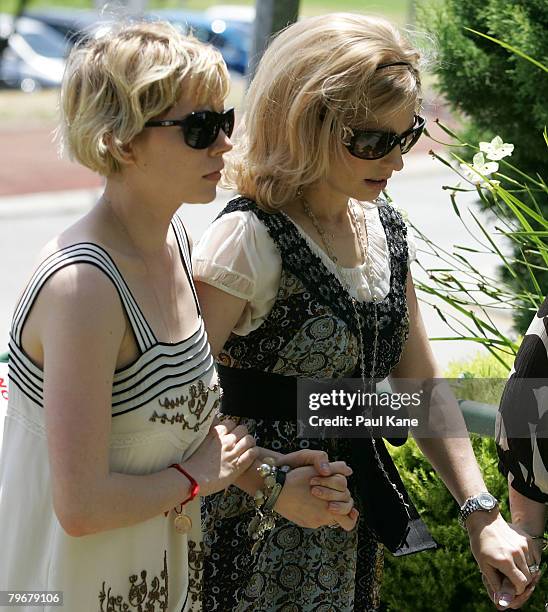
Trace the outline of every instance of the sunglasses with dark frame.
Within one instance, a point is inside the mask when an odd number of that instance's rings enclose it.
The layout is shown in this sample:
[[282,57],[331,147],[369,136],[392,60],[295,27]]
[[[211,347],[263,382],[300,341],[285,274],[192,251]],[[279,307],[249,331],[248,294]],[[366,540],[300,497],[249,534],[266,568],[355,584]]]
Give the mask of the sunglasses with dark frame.
[[400,146],[402,155],[406,153],[415,145],[422,133],[426,123],[426,119],[416,114],[415,117],[413,127],[401,134],[383,131],[355,130],[350,130],[352,135],[349,141],[343,143],[352,155],[358,158],[366,160],[374,160],[379,159],[385,156],[389,153],[398,145]]
[[228,138],[231,136],[234,128],[235,118],[234,108],[231,108],[221,113],[209,110],[193,112],[181,119],[151,120],[145,123],[144,127],[171,127],[176,126],[181,128],[185,143],[190,147],[194,149],[205,149],[214,143],[218,136],[221,128]]

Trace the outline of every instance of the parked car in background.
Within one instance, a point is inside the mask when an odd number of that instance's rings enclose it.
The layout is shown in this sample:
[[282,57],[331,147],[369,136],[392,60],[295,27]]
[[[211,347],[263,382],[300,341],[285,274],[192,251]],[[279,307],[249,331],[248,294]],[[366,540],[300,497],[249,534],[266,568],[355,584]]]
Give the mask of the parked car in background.
[[247,72],[253,32],[253,22],[240,20],[234,21],[218,16],[214,13],[171,9],[159,9],[151,12],[150,16],[169,21],[180,27],[185,31],[192,30],[198,39],[211,44],[219,49],[229,69],[242,74]]
[[[247,70],[252,41],[254,16],[254,7],[220,6],[211,8],[204,12],[176,9],[158,9],[147,12],[144,18],[168,20],[185,32],[191,30],[199,40],[213,45],[219,49],[229,69],[244,75]],[[87,34],[93,35],[100,31],[103,24],[107,25],[116,18],[116,13],[101,13],[91,10],[52,8],[40,8],[27,11],[27,15],[42,22],[47,26],[56,30],[59,35],[63,37],[68,45],[73,45]]]
[[210,7],[204,11],[209,19],[221,19],[229,22],[246,23],[251,25],[255,22],[256,10],[254,6],[242,5],[227,5],[223,4]]
[[60,86],[64,70],[67,47],[63,36],[42,22],[28,17],[22,17],[16,20],[14,32],[14,20],[12,15],[0,14],[0,37],[8,39],[8,43],[0,59],[0,87],[9,88],[16,88],[26,92],[31,92],[38,89],[56,87]]
[[24,15],[38,20],[57,31],[66,41],[71,46],[83,37],[86,31],[91,30],[99,22],[104,19],[98,11],[66,8],[37,8],[27,10]]

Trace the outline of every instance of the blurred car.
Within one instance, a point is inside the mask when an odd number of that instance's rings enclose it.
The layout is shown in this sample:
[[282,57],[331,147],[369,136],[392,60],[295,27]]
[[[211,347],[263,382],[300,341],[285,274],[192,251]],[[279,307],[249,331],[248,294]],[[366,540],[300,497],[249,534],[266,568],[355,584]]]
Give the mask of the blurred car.
[[[191,30],[199,40],[213,45],[219,49],[229,69],[242,74],[247,70],[252,41],[254,13],[253,7],[222,6],[212,8],[204,12],[175,9],[158,9],[146,13],[145,18],[166,20],[177,26],[185,33]],[[76,43],[86,34],[96,35],[101,29],[102,24],[107,25],[115,19],[115,15],[107,13],[103,15],[97,11],[72,9],[49,9],[45,8],[28,11],[28,15],[40,20],[46,25],[53,28],[64,37],[69,45]],[[240,8],[244,11],[236,10]]]
[[199,40],[213,45],[219,49],[229,69],[242,74],[246,74],[251,48],[253,29],[253,22],[245,21],[235,21],[215,16],[215,13],[166,9],[152,11],[151,16],[168,21],[178,26],[184,31],[191,30]]
[[97,23],[103,20],[101,14],[97,11],[91,10],[55,8],[50,9],[45,8],[27,10],[24,15],[38,20],[57,31],[66,41],[71,46],[83,37],[87,31],[92,30]]
[[240,5],[216,5],[204,10],[207,17],[213,20],[216,19],[221,19],[229,22],[246,23],[251,25],[255,22],[256,10],[254,6]]
[[40,21],[26,17],[22,17],[16,20],[14,32],[13,15],[0,14],[0,37],[9,40],[0,60],[0,87],[17,88],[25,92],[30,92],[43,88],[59,87],[61,83],[65,65],[65,59],[67,48],[64,38],[57,32]]

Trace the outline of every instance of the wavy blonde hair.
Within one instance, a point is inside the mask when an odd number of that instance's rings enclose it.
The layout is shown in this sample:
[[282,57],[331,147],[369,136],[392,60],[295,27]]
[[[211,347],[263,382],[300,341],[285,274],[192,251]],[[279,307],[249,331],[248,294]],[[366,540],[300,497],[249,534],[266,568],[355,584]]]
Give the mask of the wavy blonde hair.
[[186,36],[168,23],[143,21],[109,26],[97,37],[91,37],[73,49],[67,61],[61,92],[61,149],[66,148],[72,158],[106,177],[120,170],[124,147],[132,141],[143,129],[145,122],[168,111],[185,92],[197,104],[209,103],[215,108],[221,108],[229,90],[229,79],[227,69],[220,53],[211,46],[200,42],[192,36]]
[[[421,87],[418,69],[419,53],[400,33],[397,28],[384,19],[354,14],[338,13],[313,17],[289,26],[275,38],[264,54],[248,91],[245,114],[237,132],[235,149],[228,156],[224,184],[253,199],[265,210],[275,210],[295,199],[299,189],[326,176],[334,153],[342,157],[344,149],[342,143],[348,128],[359,128],[375,117],[387,118],[390,114],[410,105],[418,110],[421,99]],[[378,65],[397,61],[407,62],[411,66],[396,66],[376,70]]]

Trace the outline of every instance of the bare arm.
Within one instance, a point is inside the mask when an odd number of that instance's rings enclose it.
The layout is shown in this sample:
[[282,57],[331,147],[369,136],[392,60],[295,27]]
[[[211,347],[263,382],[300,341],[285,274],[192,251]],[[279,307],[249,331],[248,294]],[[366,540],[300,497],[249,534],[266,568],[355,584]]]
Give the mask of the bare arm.
[[[212,354],[217,357],[233,330],[241,316],[247,303],[244,299],[232,295],[207,283],[200,281],[195,281],[196,288]],[[262,479],[254,468],[242,474],[235,484],[247,493],[253,495],[257,489],[261,487]],[[282,456],[278,453],[268,452],[264,449],[260,449],[260,458],[269,455],[277,458]],[[255,468],[260,464],[259,458],[255,464]]]
[[[487,577],[495,592],[500,589],[503,576],[507,576],[513,583],[517,593],[521,593],[531,578],[526,557],[530,556],[527,541],[511,530],[497,510],[488,513],[480,511],[472,513],[466,521],[471,543],[471,548],[481,570]],[[444,482],[460,506],[469,497],[487,489],[477,463],[468,437],[450,438],[442,437],[416,439],[418,445]],[[420,312],[411,275],[409,273],[407,281],[407,298],[410,321],[410,332],[401,361],[392,374],[391,378],[433,379],[441,376],[431,350]],[[452,401],[443,407],[454,424],[463,419],[456,401]],[[398,389],[397,380],[393,380],[396,390]]]
[[[468,437],[454,438],[420,438],[416,440],[418,446],[434,467],[459,505],[462,505],[467,498],[486,489]],[[411,275],[409,273],[407,281],[407,298],[410,324],[409,335],[401,360],[391,374],[391,381],[395,389],[399,390],[397,378],[407,379],[429,380],[441,377],[441,373],[433,355],[421,315]],[[454,424],[460,424],[463,430],[467,430],[456,400],[452,397],[452,403],[443,407],[445,411],[452,412],[451,419]]]
[[546,505],[526,497],[514,489],[511,485],[511,477],[509,474],[508,479],[508,485],[510,505],[513,524],[531,536],[542,536],[544,533],[547,513],[546,510]]
[[[60,523],[69,534],[78,536],[131,525],[144,521],[174,507],[189,495],[189,483],[177,470],[167,469],[147,475],[131,475],[111,472],[109,468],[109,441],[111,429],[111,406],[113,375],[125,327],[120,301],[113,286],[103,274],[92,266],[78,265],[59,271],[44,287],[34,309],[44,358],[44,405],[54,507]],[[194,457],[194,472],[188,471],[200,482],[206,474],[200,473]]]
[[247,303],[244,299],[234,296],[224,291],[202,281],[195,281],[195,284],[206,329],[212,353],[216,358],[228,339],[241,316]]

